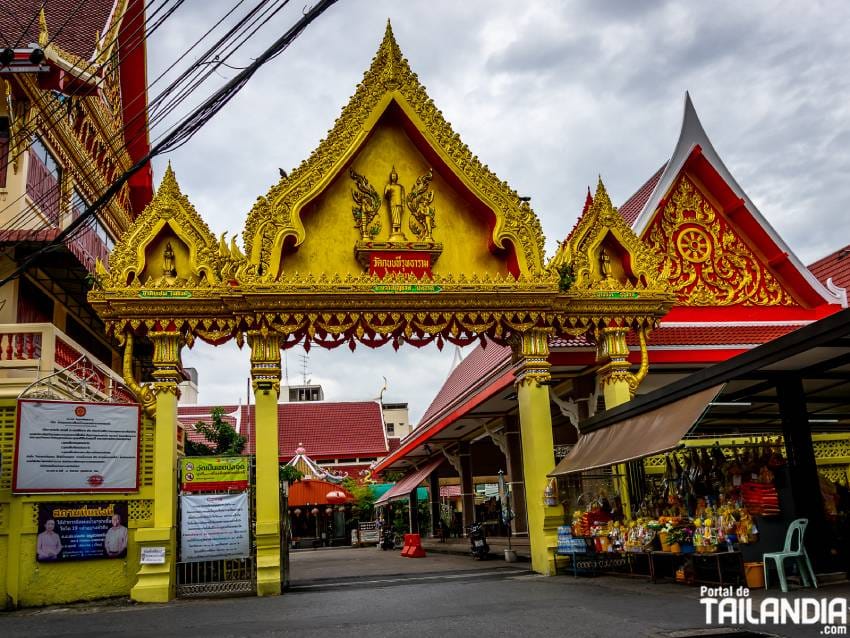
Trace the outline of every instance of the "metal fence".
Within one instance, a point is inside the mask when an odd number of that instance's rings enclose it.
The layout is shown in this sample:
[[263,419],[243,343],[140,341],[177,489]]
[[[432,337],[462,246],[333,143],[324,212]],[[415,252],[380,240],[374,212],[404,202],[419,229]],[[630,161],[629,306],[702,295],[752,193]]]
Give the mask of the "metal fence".
[[[255,458],[251,456],[250,471],[250,499],[249,526],[251,546],[251,556],[237,559],[222,559],[187,562],[178,561],[176,568],[176,592],[178,597],[202,597],[218,595],[252,595],[256,593],[256,534]],[[178,505],[178,521],[182,513]],[[178,538],[178,557],[180,543]]]

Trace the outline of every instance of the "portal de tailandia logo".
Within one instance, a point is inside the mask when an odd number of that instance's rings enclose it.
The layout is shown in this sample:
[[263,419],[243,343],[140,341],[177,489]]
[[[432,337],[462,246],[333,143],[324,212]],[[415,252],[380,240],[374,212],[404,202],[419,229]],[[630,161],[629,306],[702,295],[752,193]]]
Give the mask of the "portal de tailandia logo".
[[700,589],[700,603],[705,609],[705,621],[707,625],[804,626],[820,627],[819,635],[847,635],[848,601],[845,597],[768,597],[758,600],[751,597],[749,589],[743,586],[709,587],[703,585]]

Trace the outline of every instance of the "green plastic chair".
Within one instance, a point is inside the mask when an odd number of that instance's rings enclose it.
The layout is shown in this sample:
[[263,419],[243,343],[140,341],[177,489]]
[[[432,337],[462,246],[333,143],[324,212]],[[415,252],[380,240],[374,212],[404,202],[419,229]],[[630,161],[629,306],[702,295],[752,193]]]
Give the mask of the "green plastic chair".
[[791,558],[796,560],[804,586],[817,588],[817,581],[804,545],[804,534],[808,523],[808,519],[797,519],[790,524],[786,535],[784,550],[780,552],[767,553],[763,554],[765,589],[769,587],[768,573],[769,575],[768,561],[772,560],[775,564],[782,591],[788,593],[788,588],[785,574],[784,563],[786,559]]

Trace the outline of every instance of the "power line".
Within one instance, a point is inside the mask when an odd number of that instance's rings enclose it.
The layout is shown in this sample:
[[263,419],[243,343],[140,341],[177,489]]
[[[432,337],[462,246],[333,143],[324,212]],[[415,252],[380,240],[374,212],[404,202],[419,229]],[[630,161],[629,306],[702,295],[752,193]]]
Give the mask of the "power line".
[[313,7],[306,11],[298,21],[249,65],[186,117],[166,136],[128,170],[121,175],[111,186],[74,221],[57,235],[52,242],[27,256],[15,270],[0,281],[1,286],[19,276],[41,256],[59,246],[111,199],[130,178],[154,157],[165,152],[178,148],[187,142],[239,92],[256,72],[267,62],[281,53],[316,19],[338,0],[319,0]]
[[[29,143],[25,144],[11,157],[7,156],[7,164],[14,162],[25,152],[29,149],[32,143],[31,139],[39,128],[35,120],[29,130],[25,129],[15,134],[22,139],[30,139]],[[55,119],[66,106],[65,102],[60,102],[51,110],[42,114],[41,118],[44,122],[43,128],[49,128],[57,123]],[[38,217],[38,213],[33,211],[33,206],[23,210],[6,224],[17,227],[23,222],[28,222]],[[76,69],[86,73],[97,64],[95,59],[89,61],[83,70],[77,62],[71,67],[71,71]],[[127,55],[145,42],[145,37],[138,38],[138,43],[122,54]],[[26,192],[8,204],[0,212],[7,210],[27,195]],[[127,37],[133,37],[145,28],[145,21],[142,20],[136,30]],[[104,44],[103,48],[107,48],[117,42],[120,30],[114,39]],[[98,88],[108,77],[104,74],[99,79],[93,88]],[[171,15],[185,0],[177,0],[176,4],[167,15]],[[75,97],[82,88],[81,84],[72,93],[68,94],[68,98]],[[169,1],[165,0],[165,3],[154,12],[151,17],[160,11]],[[143,93],[136,96],[130,103],[146,95]],[[116,136],[106,140],[107,144],[111,145]],[[145,9],[153,5],[156,0],[151,0]],[[95,166],[87,177],[97,170]],[[119,130],[118,134],[123,134],[123,130]],[[162,20],[156,26],[161,25]]]

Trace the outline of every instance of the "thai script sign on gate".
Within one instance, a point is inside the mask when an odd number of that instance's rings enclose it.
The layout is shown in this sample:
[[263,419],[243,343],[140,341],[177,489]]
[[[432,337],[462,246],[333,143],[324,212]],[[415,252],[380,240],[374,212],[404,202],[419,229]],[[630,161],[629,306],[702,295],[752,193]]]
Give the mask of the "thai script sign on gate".
[[18,401],[16,449],[13,492],[125,492],[138,490],[138,469],[140,410],[137,404],[92,403],[22,399]]
[[180,497],[181,502],[180,545],[182,562],[244,558],[250,556],[249,515],[248,492],[238,494],[218,495],[184,495]]
[[249,484],[249,457],[240,456],[238,457],[184,457],[181,461],[181,491],[186,492],[241,490],[247,489]]

